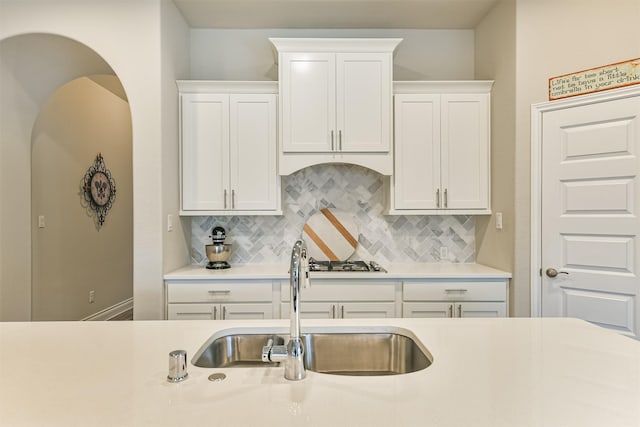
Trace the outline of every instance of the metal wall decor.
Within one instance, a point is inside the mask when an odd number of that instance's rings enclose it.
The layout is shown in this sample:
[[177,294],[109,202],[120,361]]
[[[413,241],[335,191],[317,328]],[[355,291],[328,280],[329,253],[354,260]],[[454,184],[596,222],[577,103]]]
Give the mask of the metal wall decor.
[[87,208],[91,213],[95,213],[96,217],[96,225],[98,229],[103,225],[107,214],[111,208],[115,200],[116,191],[115,182],[110,172],[106,167],[104,160],[99,152],[93,164],[87,171],[84,176],[83,185],[84,200],[88,203]]

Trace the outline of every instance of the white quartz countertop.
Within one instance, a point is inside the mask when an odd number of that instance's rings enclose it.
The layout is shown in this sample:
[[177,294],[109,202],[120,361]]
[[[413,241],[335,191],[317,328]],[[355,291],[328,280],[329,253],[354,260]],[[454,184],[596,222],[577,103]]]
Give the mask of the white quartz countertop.
[[[303,321],[302,327],[383,325],[409,329],[419,338],[434,357],[433,365],[421,371],[404,375],[376,377],[337,376],[307,372],[307,378],[297,382],[285,381],[281,367],[207,369],[189,365],[189,379],[177,385],[166,381],[169,351],[184,348],[190,358],[211,335],[226,328],[287,327],[288,320],[250,321],[173,321],[0,323],[0,425],[7,426],[363,426],[517,426],[640,426],[640,342],[576,319],[360,319]],[[212,372],[222,372],[228,377],[222,382],[207,381]]]
[[[500,279],[511,278],[511,273],[506,272],[480,264],[472,263],[393,263],[381,266],[388,272],[311,272],[311,278],[334,278],[339,279],[346,278],[359,279],[363,278],[378,279],[391,279],[450,278],[495,278]],[[198,280],[207,279],[222,280],[226,279],[233,280],[251,279],[282,280],[289,278],[289,264],[234,264],[231,268],[222,270],[210,270],[201,265],[189,265],[165,274],[164,279],[169,281],[176,280]]]

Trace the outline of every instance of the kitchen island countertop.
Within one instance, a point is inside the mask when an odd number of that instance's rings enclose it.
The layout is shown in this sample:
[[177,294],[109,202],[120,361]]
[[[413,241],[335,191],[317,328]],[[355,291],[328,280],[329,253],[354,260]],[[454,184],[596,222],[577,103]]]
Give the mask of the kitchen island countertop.
[[[422,371],[404,375],[372,377],[337,376],[307,372],[307,378],[297,382],[285,381],[281,367],[206,369],[188,365],[189,378],[181,383],[167,383],[168,353],[179,348],[187,351],[189,359],[212,334],[229,327],[287,327],[288,320],[248,321],[177,321],[0,323],[0,424],[10,426],[201,426],[447,426],[640,426],[640,342],[576,319],[511,319],[383,319],[303,320],[302,328],[314,326],[392,326],[410,329],[434,356],[433,364]],[[207,381],[212,372],[222,372],[228,377],[222,382]]]

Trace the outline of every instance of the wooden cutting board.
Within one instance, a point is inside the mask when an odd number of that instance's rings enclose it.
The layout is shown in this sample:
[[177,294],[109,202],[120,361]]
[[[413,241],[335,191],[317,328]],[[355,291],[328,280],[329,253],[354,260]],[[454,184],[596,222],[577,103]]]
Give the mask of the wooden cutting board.
[[323,208],[308,219],[303,228],[302,237],[306,243],[309,256],[319,261],[344,261],[353,255],[357,247],[359,234],[358,228],[352,215],[346,212],[333,208]]

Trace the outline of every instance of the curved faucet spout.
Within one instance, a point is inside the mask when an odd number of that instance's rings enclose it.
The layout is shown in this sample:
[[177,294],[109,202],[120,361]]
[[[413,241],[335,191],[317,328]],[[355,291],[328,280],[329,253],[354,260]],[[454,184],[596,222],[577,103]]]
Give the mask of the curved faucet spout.
[[290,311],[291,339],[300,338],[300,318],[299,314],[300,292],[301,287],[305,288],[309,286],[309,272],[306,243],[302,240],[298,240],[294,245],[291,253],[290,272],[290,300],[291,304]]
[[285,378],[291,380],[302,380],[306,375],[304,364],[304,349],[301,338],[300,329],[300,288],[309,286],[309,272],[306,243],[300,239],[294,244],[291,255],[290,272],[290,324],[291,328],[290,335],[290,340],[287,347],[288,358],[285,362]]
[[304,348],[301,337],[300,328],[300,291],[301,287],[310,287],[309,274],[309,264],[307,254],[307,248],[305,242],[301,239],[294,244],[291,255],[290,270],[290,339],[285,349],[280,346],[273,346],[269,344],[263,348],[262,360],[266,362],[284,362],[285,371],[284,375],[286,379],[293,380],[302,380],[306,375],[304,364]]

